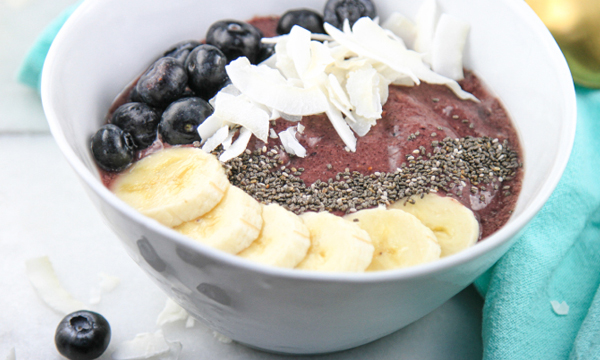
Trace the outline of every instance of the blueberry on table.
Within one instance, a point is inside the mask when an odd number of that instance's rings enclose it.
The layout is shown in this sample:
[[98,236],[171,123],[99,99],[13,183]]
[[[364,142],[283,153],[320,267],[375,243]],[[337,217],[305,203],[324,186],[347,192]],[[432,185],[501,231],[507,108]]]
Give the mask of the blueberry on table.
[[233,20],[224,20],[214,23],[209,29],[206,36],[206,43],[218,47],[225,55],[229,62],[241,56],[246,56],[251,63],[255,64],[257,59],[260,48],[261,39],[263,35],[259,29],[247,23]]
[[163,57],[172,57],[179,61],[182,65],[185,62],[190,52],[195,48],[201,44],[197,41],[193,40],[188,40],[190,41],[185,41],[177,43],[170,49],[166,51],[163,55]]
[[197,131],[197,127],[204,122],[205,119],[212,114],[213,110],[212,106],[204,100],[198,97],[191,97],[178,100],[174,102],[163,112],[161,120],[159,124],[158,129],[163,141],[171,145],[186,144],[190,144],[196,141],[202,141]]
[[166,107],[172,102],[178,99],[184,91],[187,85],[188,77],[183,65],[174,58],[170,57],[164,57],[159,59],[141,76],[136,85],[135,89],[137,98],[148,105],[161,109]]
[[188,85],[198,96],[206,100],[210,99],[222,88],[229,78],[225,70],[227,63],[227,59],[223,52],[214,46],[205,44],[197,47],[193,49],[185,62],[185,68],[188,73]]
[[92,154],[98,166],[103,169],[110,172],[116,172],[121,171],[128,167],[132,162],[134,158],[134,154],[135,144],[130,134],[113,124],[108,124],[101,127],[92,138],[91,145]]
[[348,19],[351,26],[361,17],[367,17],[374,18],[376,15],[376,10],[374,4],[369,0],[328,0],[324,10],[324,22],[328,23],[340,29],[341,29],[345,19]]
[[109,345],[111,334],[110,326],[107,320],[101,315],[94,312],[82,310],[70,314],[64,317],[57,327],[55,334],[55,344],[57,349],[62,355],[71,360],[90,360],[95,359],[101,356]]
[[277,33],[281,35],[289,33],[294,25],[300,26],[308,30],[313,33],[319,33],[324,34],[325,32],[323,25],[323,19],[321,15],[313,10],[305,9],[289,10],[280,18],[276,29]]
[[156,138],[158,124],[160,121],[160,114],[155,109],[144,103],[136,102],[131,102],[120,106],[114,112],[110,122],[122,129],[126,132],[130,133],[137,149],[144,149],[153,143]]

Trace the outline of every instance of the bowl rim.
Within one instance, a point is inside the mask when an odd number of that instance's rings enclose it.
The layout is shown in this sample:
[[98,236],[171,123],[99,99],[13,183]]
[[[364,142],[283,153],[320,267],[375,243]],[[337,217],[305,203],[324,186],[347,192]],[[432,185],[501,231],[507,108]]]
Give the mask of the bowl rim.
[[79,19],[101,0],[85,0],[74,12],[65,23],[54,40],[47,55],[42,72],[41,89],[42,104],[52,134],[58,146],[72,168],[86,184],[97,196],[124,215],[166,238],[186,247],[190,247],[206,256],[231,267],[273,277],[301,280],[349,283],[368,283],[406,280],[434,275],[478,258],[510,241],[517,233],[523,229],[544,205],[556,187],[566,167],[574,143],[577,117],[575,87],[566,61],[552,35],[533,11],[524,1],[514,0],[501,0],[525,21],[529,28],[534,31],[549,53],[553,55],[549,60],[557,71],[558,79],[565,102],[565,110],[566,116],[560,137],[567,150],[559,153],[550,171],[549,176],[523,212],[490,236],[467,249],[436,261],[407,268],[375,272],[358,273],[326,272],[279,268],[253,262],[235,255],[229,254],[195,241],[143,215],[119,199],[97,179],[69,145],[60,125],[54,104],[50,101],[52,89],[52,73],[57,64],[57,55],[72,30],[76,28]]

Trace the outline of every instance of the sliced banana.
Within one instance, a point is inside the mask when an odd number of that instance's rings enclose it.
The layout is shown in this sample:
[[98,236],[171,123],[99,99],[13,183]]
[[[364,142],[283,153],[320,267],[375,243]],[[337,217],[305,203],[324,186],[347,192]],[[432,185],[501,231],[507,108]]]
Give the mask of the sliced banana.
[[307,227],[297,215],[276,204],[271,204],[262,206],[263,226],[259,237],[247,248],[238,254],[240,256],[250,260],[269,265],[287,268],[293,268],[306,256],[310,243],[310,235]]
[[344,216],[346,220],[353,222],[368,233],[375,248],[371,265],[365,270],[372,271],[387,270],[408,267],[433,261],[439,259],[441,251],[433,232],[419,221],[416,217],[401,210],[389,210],[382,208],[363,210]]
[[472,211],[453,198],[431,194],[426,194],[422,199],[419,197],[413,197],[415,204],[411,204],[403,199],[396,202],[389,207],[392,209],[400,209],[412,214],[418,218],[422,223],[433,231],[441,248],[441,258],[456,253],[469,247],[476,243],[480,234],[479,224]]
[[242,190],[234,186],[230,186],[222,201],[211,211],[199,218],[182,224],[173,229],[177,231],[207,245],[232,254],[236,254],[248,247],[259,236],[263,223],[262,216],[262,205]]
[[145,215],[154,219],[167,226],[172,227],[197,218],[208,212],[220,202],[229,186],[229,182],[219,161],[214,156],[196,148],[186,147],[172,147],[150,155],[140,160],[118,177],[112,188],[113,192],[121,199]]
[[299,269],[325,271],[354,272],[362,272],[368,267],[372,259],[374,247],[367,233],[354,224],[327,212],[313,213],[308,211],[300,216],[309,231],[311,243],[306,256],[295,268]]

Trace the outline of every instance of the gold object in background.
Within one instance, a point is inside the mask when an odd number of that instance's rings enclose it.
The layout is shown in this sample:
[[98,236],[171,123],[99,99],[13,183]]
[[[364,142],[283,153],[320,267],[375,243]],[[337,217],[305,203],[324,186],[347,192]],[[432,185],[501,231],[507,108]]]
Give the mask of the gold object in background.
[[554,37],[563,52],[571,70],[575,82],[581,85],[589,87],[600,88],[600,0],[525,0],[537,14],[548,28]]

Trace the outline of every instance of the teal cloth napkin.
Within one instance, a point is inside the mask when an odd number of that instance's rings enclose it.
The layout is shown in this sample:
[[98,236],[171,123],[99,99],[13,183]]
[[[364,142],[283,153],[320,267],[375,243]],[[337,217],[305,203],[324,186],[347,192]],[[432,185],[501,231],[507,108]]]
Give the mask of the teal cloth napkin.
[[[475,285],[485,299],[482,333],[484,348],[484,359],[496,360],[575,359],[596,360],[600,357],[600,91],[577,87],[578,124],[574,148],[566,170],[558,186],[547,203],[510,250],[496,265],[475,281]],[[41,34],[24,61],[18,75],[20,82],[39,89],[41,72],[46,54],[59,29],[78,4],[66,10]],[[550,301],[565,302],[569,307],[568,315],[557,315]]]

